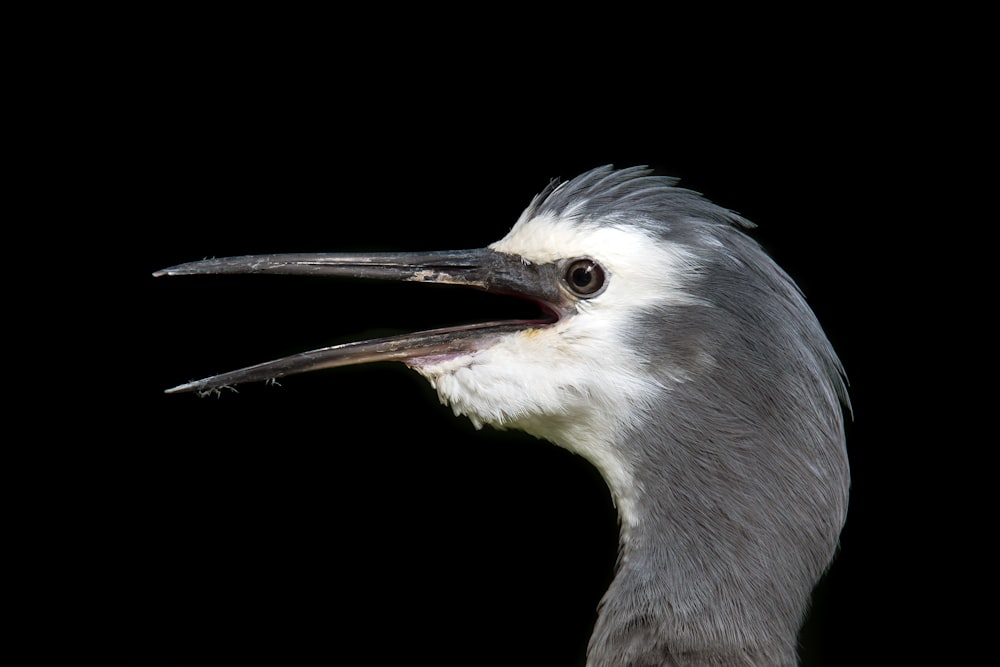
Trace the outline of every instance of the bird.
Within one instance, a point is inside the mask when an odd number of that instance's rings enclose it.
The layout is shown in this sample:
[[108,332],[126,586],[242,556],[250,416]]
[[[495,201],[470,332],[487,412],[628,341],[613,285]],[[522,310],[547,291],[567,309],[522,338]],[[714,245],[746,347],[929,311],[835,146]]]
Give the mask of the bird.
[[479,428],[518,429],[586,458],[604,477],[619,518],[619,544],[614,576],[601,600],[587,650],[588,667],[797,665],[797,637],[814,587],[834,559],[847,514],[851,478],[844,431],[852,413],[845,369],[797,284],[750,235],[754,223],[649,168],[604,165],[565,181],[554,179],[536,195],[504,237],[484,248],[458,251],[271,254],[200,260],[157,271],[156,276],[259,273],[366,278],[460,285],[518,297],[537,306],[538,316],[481,322],[331,346],[174,386],[167,393],[211,392],[245,382],[269,380],[318,369],[380,361],[400,361],[428,380],[443,403]]

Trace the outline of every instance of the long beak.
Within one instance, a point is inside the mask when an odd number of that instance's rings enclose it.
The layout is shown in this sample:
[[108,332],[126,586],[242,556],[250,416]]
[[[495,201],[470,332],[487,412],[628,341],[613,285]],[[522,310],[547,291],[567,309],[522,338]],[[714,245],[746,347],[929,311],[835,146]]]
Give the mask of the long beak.
[[309,351],[168,388],[165,393],[199,392],[242,383],[267,380],[315,370],[380,361],[414,361],[422,358],[466,354],[484,348],[501,336],[523,330],[548,326],[567,313],[568,304],[559,287],[558,268],[556,264],[527,264],[519,257],[496,252],[490,249],[413,253],[336,253],[263,255],[211,259],[178,265],[155,272],[154,276],[257,273],[368,278],[462,285],[518,296],[536,302],[549,317],[542,319],[493,321],[350,343]]

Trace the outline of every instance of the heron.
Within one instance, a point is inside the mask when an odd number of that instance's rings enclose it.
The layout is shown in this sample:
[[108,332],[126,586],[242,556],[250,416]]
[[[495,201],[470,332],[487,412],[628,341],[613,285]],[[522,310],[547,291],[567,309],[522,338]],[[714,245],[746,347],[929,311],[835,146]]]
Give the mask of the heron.
[[799,287],[748,233],[753,223],[646,167],[616,168],[608,164],[566,181],[553,180],[533,198],[505,237],[481,249],[455,251],[275,254],[207,259],[163,269],[156,276],[262,273],[385,279],[466,286],[518,297],[537,305],[538,316],[482,322],[335,345],[178,385],[166,392],[202,392],[314,370],[379,361],[400,361],[428,380],[444,404],[479,428],[518,429],[584,457],[601,473],[619,517],[619,549],[613,580],[600,602],[587,651],[588,666],[796,665],[798,635],[813,589],[833,559],[846,518],[850,481],[844,429],[851,410],[844,368]]

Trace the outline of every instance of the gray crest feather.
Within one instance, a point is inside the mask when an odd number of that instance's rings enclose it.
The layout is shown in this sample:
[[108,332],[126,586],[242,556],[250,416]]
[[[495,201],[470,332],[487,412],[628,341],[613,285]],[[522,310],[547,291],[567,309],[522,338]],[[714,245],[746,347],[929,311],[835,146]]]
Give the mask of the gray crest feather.
[[626,220],[631,224],[638,224],[658,233],[671,231],[688,219],[697,219],[707,223],[731,225],[746,229],[753,228],[753,224],[736,213],[712,203],[694,191],[677,186],[678,179],[654,174],[652,169],[639,166],[616,170],[610,165],[596,168],[568,181],[553,180],[531,203],[528,210],[530,215],[550,214],[575,217],[583,222]]

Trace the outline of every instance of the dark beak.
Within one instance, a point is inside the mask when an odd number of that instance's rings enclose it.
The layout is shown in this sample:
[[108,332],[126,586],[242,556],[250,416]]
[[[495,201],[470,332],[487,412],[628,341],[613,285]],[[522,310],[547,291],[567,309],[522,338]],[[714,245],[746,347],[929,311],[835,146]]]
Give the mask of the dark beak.
[[404,361],[469,353],[487,346],[498,337],[518,331],[549,326],[567,313],[570,305],[559,287],[559,264],[528,264],[519,257],[486,249],[468,250],[414,253],[335,253],[263,255],[212,259],[178,265],[155,272],[155,276],[253,273],[368,278],[461,285],[518,296],[536,302],[547,316],[539,319],[493,321],[350,343],[305,352],[176,386],[165,392],[207,391],[236,384],[273,379],[314,370],[379,361]]

